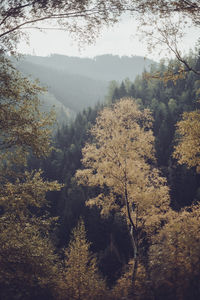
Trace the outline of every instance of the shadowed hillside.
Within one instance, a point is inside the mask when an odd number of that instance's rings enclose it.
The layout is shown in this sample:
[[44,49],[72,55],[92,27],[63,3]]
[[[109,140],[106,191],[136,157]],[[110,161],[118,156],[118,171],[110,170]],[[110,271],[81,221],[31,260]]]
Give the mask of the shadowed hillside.
[[[58,111],[63,110],[65,107],[71,111],[71,114],[79,112],[86,107],[95,105],[96,103],[104,100],[110,80],[120,81],[128,77],[133,81],[138,74],[141,74],[145,67],[147,70],[153,61],[139,57],[122,57],[110,55],[97,56],[93,59],[87,58],[69,57],[67,56],[55,54],[49,57],[27,56],[16,62],[18,69],[22,71],[25,75],[29,75],[33,78],[38,78],[42,85],[46,87],[51,95],[51,99],[50,103],[52,104],[52,96],[55,100],[54,104]],[[48,94],[45,98],[45,105],[48,106]]]

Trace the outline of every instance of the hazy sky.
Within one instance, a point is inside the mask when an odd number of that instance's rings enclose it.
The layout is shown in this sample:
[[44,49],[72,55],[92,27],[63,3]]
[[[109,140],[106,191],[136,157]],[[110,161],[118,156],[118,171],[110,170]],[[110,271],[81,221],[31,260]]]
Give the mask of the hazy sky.
[[[140,41],[137,35],[137,22],[132,18],[125,18],[113,27],[102,31],[101,35],[93,45],[87,45],[82,49],[80,50],[76,42],[64,31],[53,30],[49,30],[45,32],[40,32],[37,30],[30,30],[30,44],[27,46],[25,42],[21,42],[19,46],[19,52],[26,54],[31,54],[43,56],[47,56],[54,53],[62,54],[70,56],[92,57],[103,54],[107,54],[128,55],[128,56],[135,55],[146,56],[155,60],[158,60],[166,54],[162,53],[159,55],[157,51],[150,55],[147,50],[145,42]],[[183,52],[187,53],[191,47],[192,49],[199,36],[199,30],[190,29],[181,43],[180,46]]]

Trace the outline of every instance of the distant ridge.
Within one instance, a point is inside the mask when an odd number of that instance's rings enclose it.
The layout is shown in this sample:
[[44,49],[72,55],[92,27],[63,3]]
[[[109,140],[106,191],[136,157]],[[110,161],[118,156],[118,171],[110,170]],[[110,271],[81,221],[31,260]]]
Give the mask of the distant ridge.
[[23,72],[26,76],[30,75],[33,79],[37,78],[41,83],[41,85],[46,86],[49,92],[45,99],[46,106],[48,106],[48,96],[51,100],[51,105],[53,101],[59,111],[63,110],[63,115],[65,115],[65,107],[72,115],[78,112],[89,106],[94,106],[99,101],[104,101],[108,86],[110,81],[115,80],[120,82],[126,78],[133,80],[146,69],[148,70],[153,61],[142,57],[136,56],[129,57],[125,56],[104,55],[93,58],[84,58],[64,56],[64,55],[53,54],[53,55],[46,57],[34,56],[28,55],[17,61],[15,63],[18,69]]
[[152,60],[139,56],[130,56],[132,57],[124,56],[120,57],[120,56],[108,54],[94,57],[95,58],[87,58],[73,57],[57,54],[53,54],[50,56],[45,57],[37,56],[26,56],[24,60],[43,66],[47,66],[75,74],[77,74],[95,79],[109,81],[114,80],[121,81],[127,77],[131,80],[134,80],[137,75],[142,73],[145,68],[148,70],[151,64],[156,63]]

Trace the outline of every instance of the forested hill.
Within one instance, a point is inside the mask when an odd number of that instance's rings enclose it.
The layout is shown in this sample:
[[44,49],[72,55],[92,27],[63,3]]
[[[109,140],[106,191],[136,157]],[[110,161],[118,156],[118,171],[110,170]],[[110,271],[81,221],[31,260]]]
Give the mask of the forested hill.
[[103,101],[106,93],[109,82],[112,80],[120,81],[128,77],[129,79],[134,80],[136,76],[142,73],[145,68],[148,70],[153,61],[136,56],[130,57],[125,56],[123,57],[108,55],[98,56],[93,59],[87,58],[69,57],[67,56],[54,54],[48,57],[30,56],[26,56],[16,63],[18,69],[22,71],[26,75],[30,75],[34,78],[38,78],[42,85],[47,87],[49,92],[45,101],[48,105],[48,98],[54,98],[56,107],[64,105],[71,113],[75,112],[76,113],[89,106],[92,106],[99,101]]
[[[127,264],[133,256],[133,251],[129,229],[124,212],[120,213],[121,207],[124,208],[123,195],[125,184],[130,184],[130,195],[132,203],[132,213],[138,222],[137,228],[138,258],[137,284],[136,289],[139,300],[148,299],[168,300],[177,299],[199,299],[199,291],[193,284],[199,287],[199,278],[200,270],[196,263],[199,258],[199,227],[200,175],[194,167],[189,169],[184,165],[179,165],[173,155],[179,133],[175,130],[184,113],[184,122],[187,116],[192,116],[189,126],[194,138],[190,139],[190,144],[199,140],[199,101],[200,85],[199,76],[193,72],[187,72],[183,78],[165,81],[165,74],[169,67],[176,75],[181,66],[178,61],[172,61],[169,66],[165,66],[162,62],[148,74],[144,72],[133,81],[126,80],[116,85],[112,81],[107,94],[107,103],[86,109],[82,112],[78,113],[74,121],[61,127],[57,132],[53,140],[55,148],[47,159],[41,161],[30,156],[29,163],[30,170],[37,169],[42,169],[44,178],[50,181],[57,180],[65,185],[61,191],[48,194],[49,208],[51,216],[59,216],[59,226],[56,232],[56,239],[58,250],[69,243],[71,231],[76,225],[81,215],[85,223],[88,239],[91,243],[91,249],[98,259],[98,267],[115,296],[101,299],[134,299],[130,296],[124,297],[125,293],[132,285],[130,272],[132,264]],[[148,160],[148,166],[137,161],[142,144],[151,145],[153,139],[152,132],[155,137],[155,160],[150,159],[153,151],[144,152],[151,156]],[[193,67],[200,71],[200,57],[189,57]],[[186,297],[174,297],[174,292],[176,287],[187,292]],[[137,135],[142,124],[146,124],[141,136]],[[80,241],[84,239],[79,225],[78,229]],[[198,140],[195,140],[195,133],[192,129],[194,123]],[[124,174],[129,174],[129,182]],[[155,74],[159,74],[159,78],[155,79]],[[151,125],[151,114],[154,120]],[[143,171],[149,172],[142,176]],[[160,176],[165,175],[166,180]],[[102,206],[105,210],[102,214]],[[73,255],[77,252],[73,249]],[[96,207],[91,207],[95,203]],[[93,130],[89,131],[92,126]]]

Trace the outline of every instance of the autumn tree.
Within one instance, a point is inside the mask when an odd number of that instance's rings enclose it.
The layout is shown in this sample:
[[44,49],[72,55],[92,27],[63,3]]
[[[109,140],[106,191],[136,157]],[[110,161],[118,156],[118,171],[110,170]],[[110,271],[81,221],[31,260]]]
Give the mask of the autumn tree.
[[43,294],[45,289],[48,294],[51,290],[48,286],[56,287],[56,278],[53,274],[57,274],[56,269],[56,259],[53,246],[50,241],[49,234],[52,225],[55,220],[49,218],[45,209],[48,205],[45,198],[46,192],[60,189],[62,187],[56,182],[45,182],[40,171],[27,172],[26,168],[27,160],[30,151],[38,157],[47,155],[51,150],[49,138],[51,131],[50,127],[53,122],[54,117],[50,114],[41,113],[39,107],[38,93],[44,90],[22,76],[5,57],[0,56],[0,120],[0,156],[1,160],[0,165],[0,205],[1,209],[0,220],[0,241],[1,245],[0,254],[0,287],[0,297],[4,299],[32,299],[34,292],[37,299]]
[[200,114],[199,109],[195,111],[189,112],[185,112],[182,117],[182,120],[177,123],[177,145],[175,146],[175,150],[173,154],[175,158],[177,158],[179,163],[181,164],[185,164],[189,167],[196,167],[198,172],[200,169],[200,134],[199,136],[200,128]]
[[58,299],[62,279],[60,275],[59,260],[55,254],[55,250],[47,234],[44,238],[44,232],[38,224],[32,224],[30,221],[25,224],[17,221],[14,215],[4,218],[1,217],[0,226],[1,233],[0,238],[1,245],[0,250],[0,298],[5,300],[16,299],[24,300],[27,299],[51,299]]
[[[125,265],[122,271],[122,274],[118,279],[113,287],[110,292],[112,298],[111,299],[115,300],[128,299],[132,300],[133,299],[132,286],[132,272],[134,261],[131,259],[127,265]],[[146,286],[146,282],[148,281],[148,278],[146,270],[143,264],[139,263],[137,271],[137,275],[134,286],[135,293],[133,294],[137,295],[137,299],[151,299],[151,294]]]
[[179,212],[172,212],[167,224],[161,229],[157,236],[155,236],[151,247],[149,256],[151,273],[151,282],[156,295],[153,295],[158,299],[198,299],[200,295],[199,285],[200,279],[200,261],[199,257],[200,233],[199,219],[200,215],[200,209],[199,204],[186,208]]
[[68,247],[65,252],[66,256],[66,262],[65,266],[66,270],[65,275],[65,281],[67,288],[68,299],[86,300],[93,299],[106,299],[106,288],[104,280],[101,277],[98,272],[97,263],[96,259],[90,251],[90,244],[86,238],[86,232],[84,223],[82,219],[81,219],[75,229],[73,230],[71,239]]
[[95,205],[99,207],[102,215],[108,215],[111,211],[125,216],[130,232],[134,255],[134,260],[132,278],[134,281],[136,273],[138,261],[138,255],[145,232],[149,237],[159,228],[160,224],[165,218],[165,213],[168,209],[169,201],[168,190],[165,179],[161,177],[158,170],[154,165],[155,160],[154,153],[154,139],[151,128],[152,126],[152,118],[148,109],[140,111],[134,99],[122,99],[111,107],[103,110],[97,118],[95,126],[91,129],[92,141],[86,144],[82,151],[83,155],[82,161],[84,169],[77,171],[76,176],[79,184],[96,187],[99,192],[97,197],[88,200],[87,205],[91,206]]

